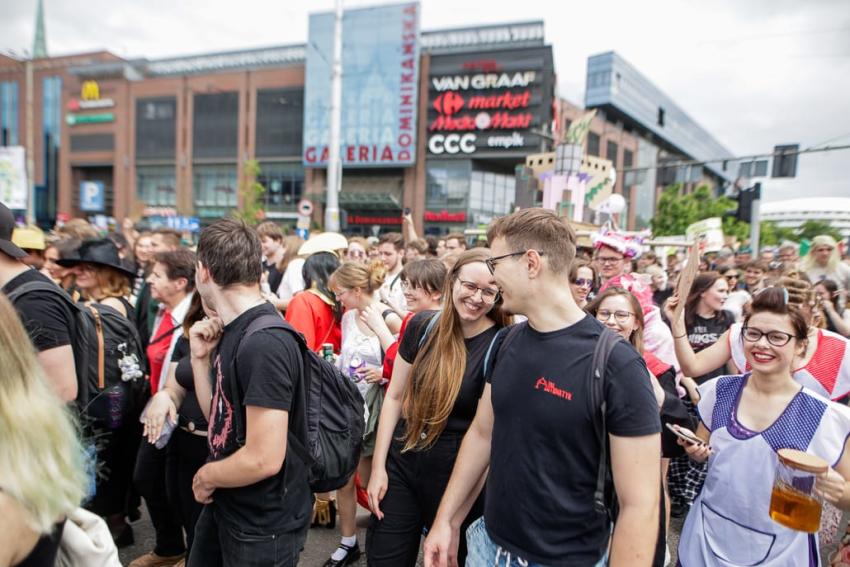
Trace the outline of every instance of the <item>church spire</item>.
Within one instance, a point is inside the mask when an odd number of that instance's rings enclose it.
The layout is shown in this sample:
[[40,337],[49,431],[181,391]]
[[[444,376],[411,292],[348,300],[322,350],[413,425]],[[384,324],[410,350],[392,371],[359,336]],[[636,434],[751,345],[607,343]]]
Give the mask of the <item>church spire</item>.
[[32,54],[32,59],[45,58],[48,56],[47,52],[46,37],[44,19],[43,0],[38,0],[36,19],[35,34],[33,45]]

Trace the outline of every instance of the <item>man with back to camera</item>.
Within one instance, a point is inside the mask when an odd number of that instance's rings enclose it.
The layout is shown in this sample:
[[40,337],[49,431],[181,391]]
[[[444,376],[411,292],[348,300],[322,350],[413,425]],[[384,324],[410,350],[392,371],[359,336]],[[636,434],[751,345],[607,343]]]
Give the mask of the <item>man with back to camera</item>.
[[[246,338],[247,327],[260,316],[278,316],[274,306],[264,300],[259,287],[262,272],[260,240],[255,231],[241,222],[224,218],[202,230],[197,250],[196,288],[207,306],[218,315],[195,324],[190,331],[191,358],[197,397],[209,421],[208,441],[210,453],[208,463],[198,471],[193,481],[194,498],[205,505],[196,526],[195,538],[189,562],[190,567],[226,566],[295,566],[307,535],[312,505],[306,467],[297,457],[285,458],[289,429],[300,439],[306,439],[304,409],[301,402],[303,360],[300,347],[291,333],[279,328],[261,329]],[[244,440],[237,441],[237,420],[244,425]],[[236,404],[234,388],[242,402]]]
[[[30,337],[50,386],[62,400],[67,402],[75,400],[78,395],[78,386],[72,342],[74,314],[71,306],[58,295],[46,291],[36,290],[22,295],[14,301],[15,307]],[[26,283],[36,281],[55,285],[51,280],[21,261],[28,254],[12,243],[12,235],[15,228],[15,221],[11,211],[0,202],[0,287],[7,296]]]
[[[493,256],[487,262],[502,292],[504,310],[526,316],[529,324],[518,329],[512,341],[503,343],[495,357],[472,427],[464,438],[453,473],[425,545],[425,567],[454,565],[460,524],[488,474],[484,516],[467,530],[468,565],[515,565],[585,566],[607,564],[611,524],[606,515],[594,510],[594,494],[600,454],[589,401],[589,366],[602,326],[577,306],[570,291],[567,275],[575,254],[575,235],[570,225],[548,209],[525,209],[494,221],[487,232]],[[610,546],[610,566],[650,566],[656,545],[660,494],[660,424],[658,408],[641,355],[623,341],[612,352],[605,372],[606,415],[612,474],[620,508]]]

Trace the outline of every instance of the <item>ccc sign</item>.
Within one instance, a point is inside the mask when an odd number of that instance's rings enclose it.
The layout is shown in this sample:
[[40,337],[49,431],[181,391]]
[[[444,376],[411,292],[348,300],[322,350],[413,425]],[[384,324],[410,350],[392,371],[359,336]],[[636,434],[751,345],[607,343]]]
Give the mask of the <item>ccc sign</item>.
[[475,134],[471,133],[465,134],[438,134],[434,135],[429,139],[428,144],[429,151],[433,154],[454,154],[461,153],[470,154],[475,152],[476,148],[475,143],[477,138]]

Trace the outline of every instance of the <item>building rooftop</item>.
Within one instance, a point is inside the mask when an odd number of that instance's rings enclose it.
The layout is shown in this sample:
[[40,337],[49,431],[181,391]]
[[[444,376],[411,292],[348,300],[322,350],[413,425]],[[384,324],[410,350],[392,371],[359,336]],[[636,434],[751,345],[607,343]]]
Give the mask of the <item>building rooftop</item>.
[[760,210],[763,215],[803,215],[807,213],[824,213],[833,214],[839,216],[850,214],[850,198],[830,197],[818,197],[816,198],[803,198],[761,203]]

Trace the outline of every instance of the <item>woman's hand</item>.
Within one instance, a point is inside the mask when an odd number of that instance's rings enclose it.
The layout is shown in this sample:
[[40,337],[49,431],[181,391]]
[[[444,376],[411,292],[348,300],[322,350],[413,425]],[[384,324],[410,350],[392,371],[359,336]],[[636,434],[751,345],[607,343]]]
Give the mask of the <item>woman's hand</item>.
[[384,515],[379,506],[386,493],[388,485],[388,477],[385,466],[373,466],[370,477],[367,490],[370,508],[378,520],[382,520]]
[[834,469],[830,468],[826,472],[819,475],[816,481],[815,488],[816,492],[822,496],[824,500],[833,505],[837,506],[845,494],[846,486],[846,482],[843,476]]
[[154,395],[147,408],[145,415],[143,437],[146,437],[149,443],[153,444],[160,438],[166,417],[169,417],[172,423],[177,423],[177,410],[172,399],[167,392],[163,390]]
[[360,379],[365,381],[370,384],[380,383],[384,380],[382,372],[382,368],[367,366],[365,366],[358,369],[356,373]]
[[662,307],[663,312],[666,318],[672,323],[675,309],[679,301],[678,294],[674,293],[665,301]]
[[693,405],[697,406],[701,398],[698,389],[696,382],[690,377],[682,377],[680,383],[685,389]]
[[374,304],[371,304],[364,309],[360,311],[360,320],[369,327],[375,334],[379,334],[382,329],[386,327],[380,307]]
[[684,448],[689,457],[693,460],[700,463],[707,461],[710,456],[713,452],[711,448],[705,443],[697,443],[678,438],[677,443]]

